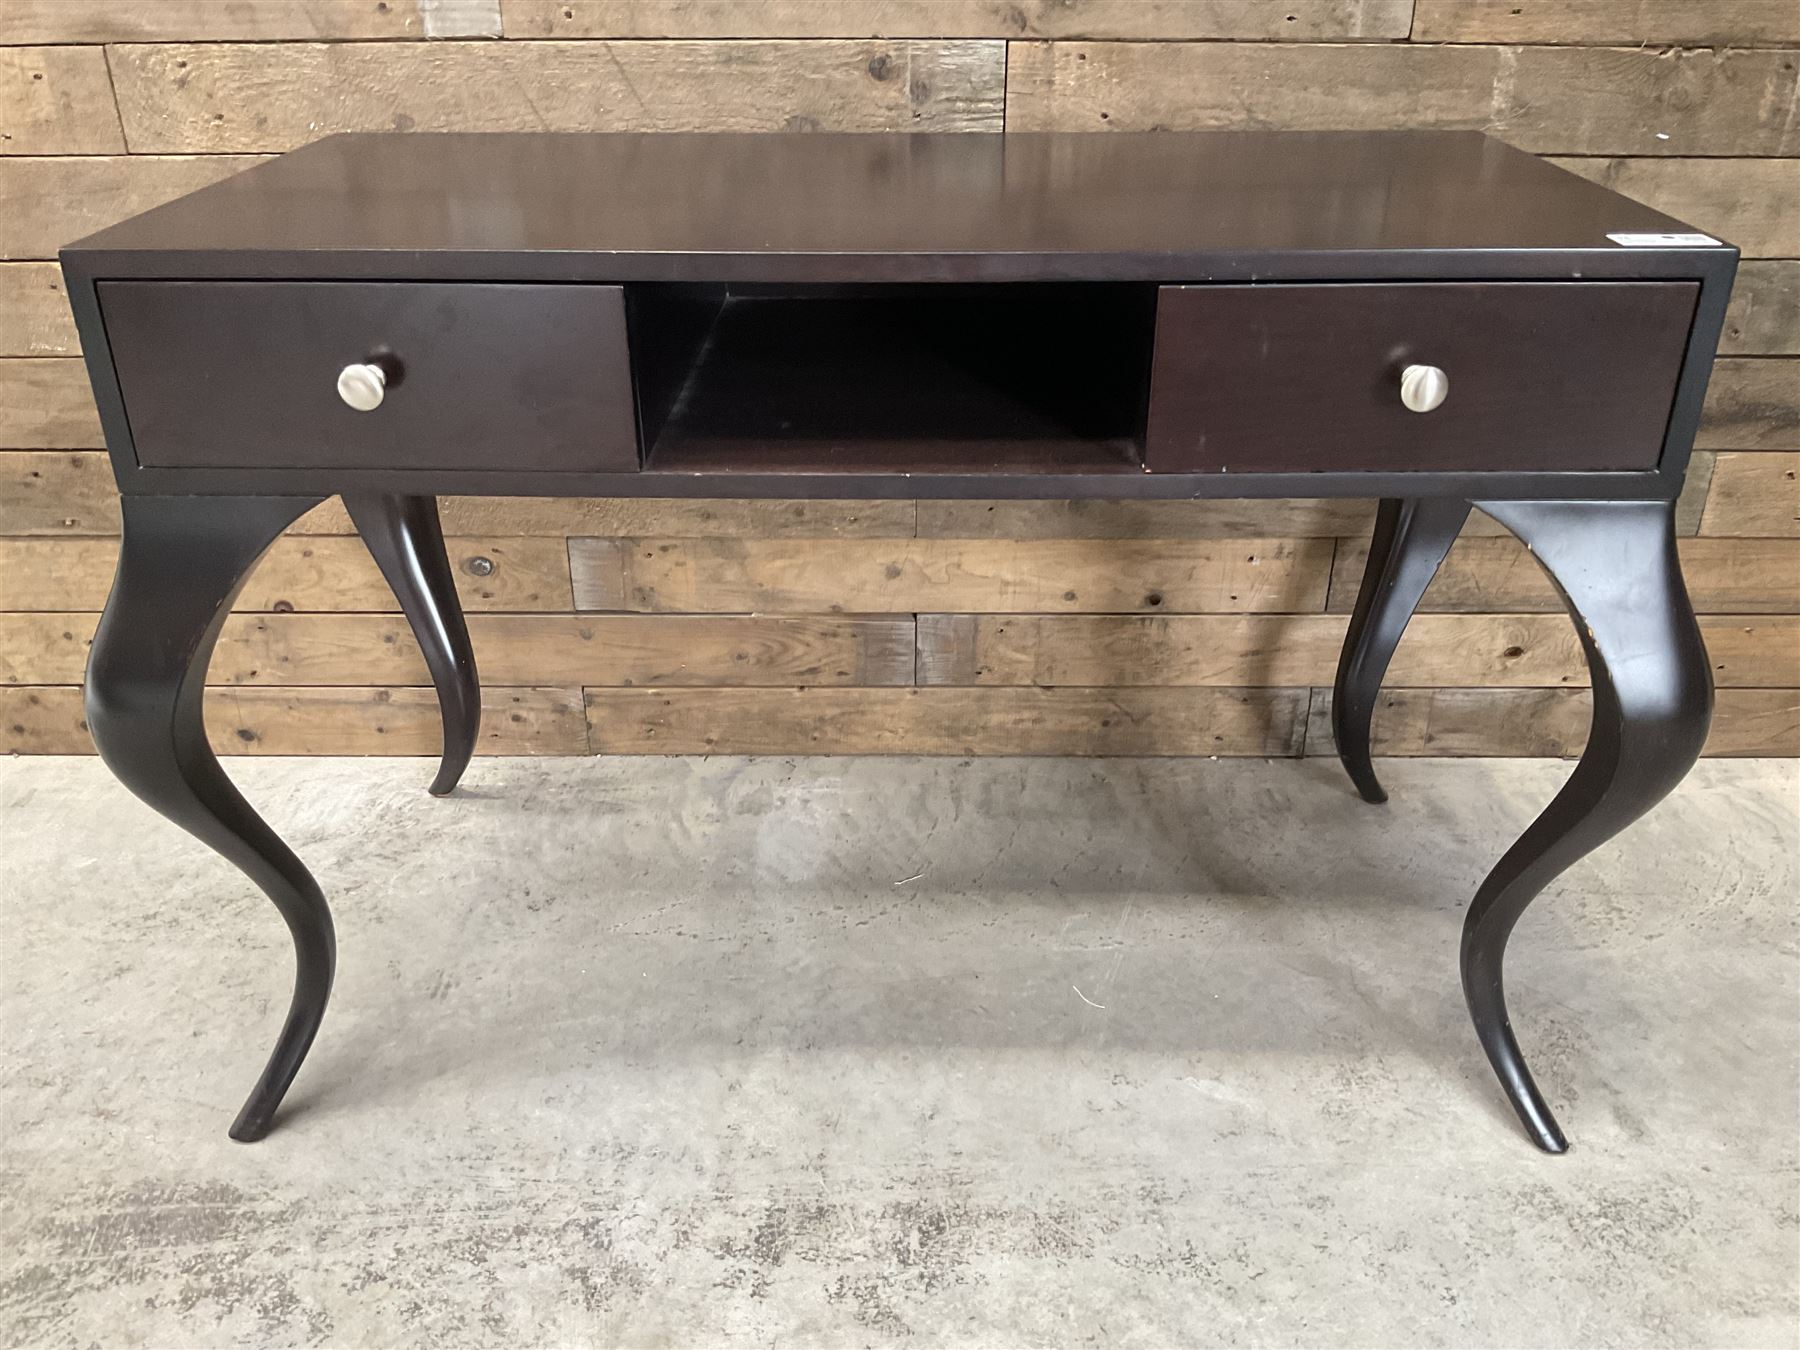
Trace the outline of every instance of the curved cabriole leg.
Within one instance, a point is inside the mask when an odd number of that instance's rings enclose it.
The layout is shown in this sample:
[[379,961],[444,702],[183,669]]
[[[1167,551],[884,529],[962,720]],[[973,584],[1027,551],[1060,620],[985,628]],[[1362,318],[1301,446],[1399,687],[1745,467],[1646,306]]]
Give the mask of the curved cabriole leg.
[[466,768],[475,747],[480,721],[480,690],[473,652],[442,534],[434,497],[348,494],[342,499],[353,521],[396,596],[425,657],[439,699],[443,730],[443,756],[430,792],[440,797],[452,793]]
[[1470,510],[1468,502],[1451,499],[1382,499],[1365,570],[1347,632],[1335,681],[1331,717],[1338,756],[1364,801],[1380,804],[1388,799],[1372,768],[1370,730],[1382,680],[1411,616],[1458,534]]
[[1699,756],[1710,723],[1713,700],[1710,667],[1679,567],[1671,502],[1510,502],[1476,503],[1523,541],[1557,584],[1580,633],[1593,683],[1593,718],[1586,750],[1564,788],[1486,877],[1467,915],[1460,952],[1464,992],[1482,1046],[1529,1135],[1546,1152],[1561,1153],[1568,1144],[1524,1063],[1506,1011],[1502,967],[1507,939],[1526,906],[1560,873],[1645,813],[1677,784]]
[[290,1011],[266,1068],[229,1132],[235,1140],[261,1139],[313,1041],[328,999],[335,967],[335,937],[330,913],[318,886],[301,862],[250,807],[225,775],[207,743],[202,706],[205,672],[223,622],[248,570],[285,527],[320,500],[313,498],[174,497],[127,496],[122,499],[123,541],[115,583],[92,647],[86,685],[86,716],[96,744],[109,769],[141,800],[238,866],[277,905],[291,932],[296,952],[296,979]]

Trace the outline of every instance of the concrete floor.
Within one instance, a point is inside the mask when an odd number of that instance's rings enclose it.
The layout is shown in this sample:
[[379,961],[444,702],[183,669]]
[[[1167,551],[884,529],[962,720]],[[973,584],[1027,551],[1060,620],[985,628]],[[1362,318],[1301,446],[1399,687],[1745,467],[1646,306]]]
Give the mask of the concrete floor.
[[248,1147],[224,1137],[285,1007],[290,958],[276,913],[232,871],[135,803],[91,760],[0,760],[0,943],[4,943],[0,1336],[6,1345],[1077,1345],[1796,1345],[1800,1330],[1800,765],[1706,762],[1658,813],[1543,899],[1516,936],[1510,983],[1515,1023],[1576,1150],[1548,1159],[1521,1138],[1467,1027],[1454,967],[1460,912],[1483,871],[1568,772],[1550,762],[1389,762],[1390,806],[1362,806],[1328,761],[484,760],[450,801],[428,799],[424,761],[238,761],[231,770],[318,874],[338,913],[341,966],[334,1007],[274,1136]]

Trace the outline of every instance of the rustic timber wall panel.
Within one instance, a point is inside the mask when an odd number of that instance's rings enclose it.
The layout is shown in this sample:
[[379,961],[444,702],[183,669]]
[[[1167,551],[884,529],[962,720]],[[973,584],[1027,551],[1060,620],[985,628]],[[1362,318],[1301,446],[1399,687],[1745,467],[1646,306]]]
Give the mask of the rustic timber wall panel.
[[[0,748],[21,753],[89,753],[77,685],[117,552],[118,510],[54,257],[58,245],[329,132],[358,129],[1109,130],[1243,126],[1481,128],[1733,240],[1746,254],[1679,519],[1683,556],[1720,687],[1710,754],[1800,754],[1800,6],[1786,0],[519,0],[0,0]],[[1373,516],[1370,502],[781,502],[446,500],[444,523],[487,687],[482,750],[492,753],[1314,754],[1329,751],[1329,682]],[[254,572],[214,660],[208,719],[221,752],[433,754],[438,720],[417,647],[336,501],[306,516]],[[1400,650],[1376,725],[1378,749],[1397,754],[1569,754],[1583,742],[1589,705],[1577,639],[1527,553],[1479,516],[1455,548]]]

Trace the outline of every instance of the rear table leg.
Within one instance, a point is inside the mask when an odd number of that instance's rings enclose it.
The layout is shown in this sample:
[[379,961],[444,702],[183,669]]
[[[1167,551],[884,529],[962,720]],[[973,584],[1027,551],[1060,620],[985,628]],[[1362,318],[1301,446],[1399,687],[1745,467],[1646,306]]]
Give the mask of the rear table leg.
[[439,699],[443,731],[443,755],[429,792],[440,797],[453,791],[466,768],[476,744],[480,718],[480,691],[474,656],[440,526],[435,498],[426,496],[346,495],[342,501],[400,604],[427,662]]
[[1335,681],[1332,709],[1333,734],[1339,758],[1363,798],[1370,803],[1385,803],[1387,795],[1373,772],[1370,739],[1371,721],[1385,673],[1407,625],[1468,515],[1469,503],[1452,499],[1382,499],[1362,581],[1349,625]]

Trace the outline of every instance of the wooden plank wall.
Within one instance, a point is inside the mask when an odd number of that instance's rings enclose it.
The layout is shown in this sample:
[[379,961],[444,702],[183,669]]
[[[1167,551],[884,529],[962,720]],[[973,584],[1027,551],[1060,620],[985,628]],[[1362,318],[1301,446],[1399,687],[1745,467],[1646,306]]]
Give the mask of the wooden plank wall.
[[[61,242],[326,133],[346,129],[1117,129],[1258,127],[1481,127],[1740,243],[1747,254],[1682,516],[1683,551],[1721,686],[1712,754],[1800,754],[1800,5],[1790,0],[247,0],[0,0],[0,745],[13,752],[87,752],[77,684],[116,553],[117,510],[53,255]],[[484,749],[516,753],[797,752],[1296,754],[1329,752],[1328,685],[1372,515],[1369,503],[632,502],[448,501],[447,526],[488,691]],[[278,545],[251,581],[214,661],[210,720],[222,749],[286,753],[433,752],[437,724],[419,653],[338,506],[327,504]],[[1587,703],[1577,642],[1549,587],[1519,547],[1480,520],[1458,546],[1400,653],[1377,729],[1381,750],[1401,754],[1566,754],[1583,742]]]

